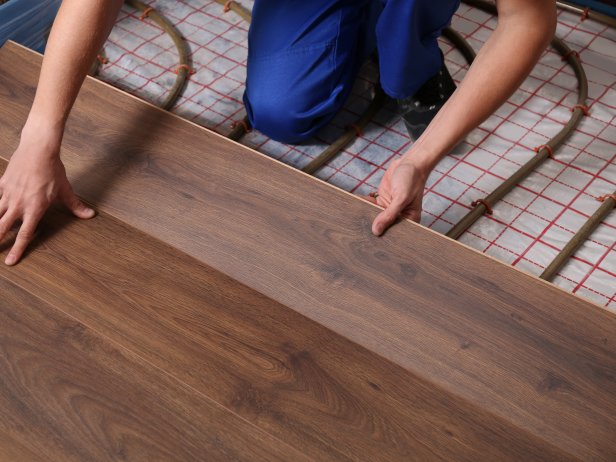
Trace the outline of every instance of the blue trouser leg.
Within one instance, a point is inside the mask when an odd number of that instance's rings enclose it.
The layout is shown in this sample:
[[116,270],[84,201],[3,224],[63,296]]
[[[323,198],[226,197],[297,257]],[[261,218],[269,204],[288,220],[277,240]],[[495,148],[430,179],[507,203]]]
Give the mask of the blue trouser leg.
[[389,96],[399,99],[411,96],[431,77],[439,71],[442,62],[437,42],[443,28],[447,26],[459,5],[459,0],[387,0],[383,11],[378,21],[376,32],[377,36],[382,88]]
[[255,0],[249,36],[248,74],[244,99],[249,119],[254,127],[274,139],[285,142],[297,142],[307,139],[330,121],[343,105],[350,92],[360,66],[374,47],[376,37],[380,57],[381,77],[384,89],[393,97],[409,96],[440,68],[440,60],[436,40],[442,28],[449,22],[459,0],[313,0]]

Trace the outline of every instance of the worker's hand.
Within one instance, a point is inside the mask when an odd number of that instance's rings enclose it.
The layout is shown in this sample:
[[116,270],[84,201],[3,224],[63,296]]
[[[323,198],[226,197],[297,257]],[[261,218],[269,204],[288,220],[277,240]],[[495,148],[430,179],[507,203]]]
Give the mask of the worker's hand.
[[408,218],[419,223],[421,215],[423,194],[429,171],[416,165],[412,156],[405,156],[392,162],[385,174],[378,189],[378,195],[372,201],[385,208],[375,219],[372,226],[372,231],[375,235],[379,236],[400,218]]
[[34,237],[38,223],[53,202],[60,202],[70,209],[75,216],[85,219],[92,218],[95,214],[94,210],[85,205],[74,193],[68,181],[64,167],[58,155],[59,145],[49,148],[37,141],[25,139],[22,135],[22,142],[12,157],[4,175],[0,179],[0,241],[2,241],[16,224],[21,223],[14,245],[5,260],[6,265],[14,265],[19,261],[28,245]]

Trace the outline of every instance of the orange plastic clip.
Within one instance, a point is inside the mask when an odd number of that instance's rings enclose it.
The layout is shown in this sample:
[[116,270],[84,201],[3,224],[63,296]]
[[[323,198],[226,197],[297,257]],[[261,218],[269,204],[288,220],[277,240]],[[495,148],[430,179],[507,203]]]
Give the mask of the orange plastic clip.
[[100,54],[98,54],[96,58],[99,62],[100,63],[104,65],[104,64],[108,64],[109,60],[107,58]]
[[154,8],[150,7],[147,7],[142,13],[140,17],[140,20],[144,20],[148,17],[150,12],[154,11]]
[[589,7],[585,7],[583,10],[580,20],[583,21],[587,19],[588,19],[590,11],[591,11]]
[[226,13],[230,11],[231,9],[231,5],[233,2],[233,0],[227,0],[224,5],[223,8],[223,12]]
[[589,106],[581,104],[576,104],[571,108],[571,112],[578,108],[582,110],[584,115],[587,116],[589,115]]
[[570,56],[574,56],[579,60],[581,59],[579,54],[577,51],[573,50],[569,50],[562,58],[562,61],[566,61],[569,57]]
[[489,203],[484,199],[477,199],[471,203],[471,206],[474,207],[478,205],[478,204],[482,204],[486,208],[486,212],[488,215],[492,215],[493,213],[493,211]]
[[250,126],[247,123],[245,119],[240,119],[242,120],[237,120],[232,122],[231,126],[232,130],[241,125],[246,133],[249,133],[251,130]]
[[548,157],[553,158],[554,158],[553,151],[552,147],[546,144],[535,147],[533,150],[534,152],[538,153],[543,149],[547,150],[548,154]]
[[185,64],[182,64],[178,66],[175,71],[176,74],[179,74],[180,70],[184,69],[185,70],[186,70],[189,75],[191,75],[195,74],[196,71],[189,66]]
[[614,194],[608,194],[601,196],[600,196],[596,199],[601,202],[603,202],[607,199],[609,198],[616,202],[616,193],[612,193]]
[[363,136],[363,130],[358,125],[354,124],[350,124],[348,127],[349,129],[353,129],[355,132],[357,137],[359,137]]

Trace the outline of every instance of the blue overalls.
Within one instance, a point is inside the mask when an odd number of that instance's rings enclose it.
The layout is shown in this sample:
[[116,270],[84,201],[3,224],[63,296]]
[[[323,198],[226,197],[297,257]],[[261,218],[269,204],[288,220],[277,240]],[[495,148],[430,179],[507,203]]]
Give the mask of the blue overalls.
[[443,28],[447,26],[459,5],[459,0],[255,0],[248,40],[248,63],[246,89],[244,101],[252,126],[275,140],[290,143],[304,141],[332,120],[347,99],[360,67],[375,47],[378,51],[382,87],[389,96],[400,99],[413,95],[426,80],[438,72],[442,63],[437,42]]

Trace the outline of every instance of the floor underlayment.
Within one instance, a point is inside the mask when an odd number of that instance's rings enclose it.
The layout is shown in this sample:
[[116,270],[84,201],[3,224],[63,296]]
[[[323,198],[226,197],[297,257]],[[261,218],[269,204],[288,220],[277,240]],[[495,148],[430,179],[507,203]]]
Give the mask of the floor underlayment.
[[[537,276],[600,204],[596,197],[616,191],[616,30],[560,10],[557,34],[579,53],[589,80],[590,113],[561,149],[494,207],[493,215],[483,217],[460,238],[461,242]],[[491,117],[440,163],[428,180],[421,223],[443,234],[468,211],[473,200],[483,198],[534,154],[533,148],[544,143],[562,128],[570,116],[570,108],[576,103],[577,81],[572,70],[554,50],[547,50],[536,67],[518,91]],[[149,3],[167,16],[184,35],[191,49],[195,72],[174,112],[190,120],[224,134],[229,132],[233,121],[243,118],[245,114],[241,100],[244,88],[248,25],[233,12],[224,13],[221,5],[212,1],[194,0],[154,0]],[[177,54],[171,39],[149,20],[140,20],[140,14],[125,6],[104,50],[109,62],[100,68],[100,78],[154,103],[162,99],[174,82]],[[411,143],[393,105],[389,103],[354,142],[316,175],[350,192],[364,194],[375,191],[389,163],[407,150]],[[557,285],[616,311],[616,214],[615,210],[553,280]],[[241,142],[288,164],[301,168],[353,123],[369,102],[377,70],[366,65],[345,108],[328,128],[310,143],[294,147],[275,142],[257,132],[248,133]],[[462,4],[451,24],[477,51],[495,29],[496,18],[481,11]],[[466,66],[462,55],[445,41],[441,42],[448,66],[456,82],[464,77]],[[243,4],[249,8],[253,2],[244,0]]]

